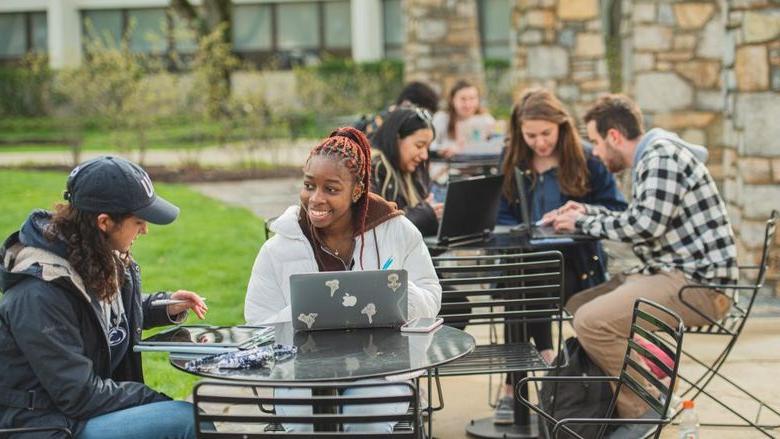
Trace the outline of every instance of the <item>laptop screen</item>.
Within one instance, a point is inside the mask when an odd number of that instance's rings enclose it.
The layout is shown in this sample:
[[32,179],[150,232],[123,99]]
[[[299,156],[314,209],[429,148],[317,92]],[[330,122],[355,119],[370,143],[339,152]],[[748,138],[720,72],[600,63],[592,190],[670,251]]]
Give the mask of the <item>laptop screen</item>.
[[515,166],[514,171],[515,182],[520,205],[521,217],[522,221],[530,231],[532,224],[530,218],[530,207],[525,184],[525,178],[526,172]]
[[498,212],[500,200],[503,175],[492,175],[476,177],[457,181],[451,181],[448,185],[443,212],[438,234],[439,242],[477,236],[493,230]]

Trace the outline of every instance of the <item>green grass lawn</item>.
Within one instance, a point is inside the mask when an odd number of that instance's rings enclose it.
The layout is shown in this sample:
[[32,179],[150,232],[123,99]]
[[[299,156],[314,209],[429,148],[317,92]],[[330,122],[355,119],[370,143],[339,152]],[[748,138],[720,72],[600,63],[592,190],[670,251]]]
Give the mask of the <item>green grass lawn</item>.
[[[136,241],[133,253],[142,270],[144,290],[148,292],[182,289],[196,291],[208,299],[209,312],[205,322],[216,324],[243,324],[243,305],[246,286],[254,259],[264,239],[264,223],[247,210],[227,206],[197,193],[184,186],[157,184],[158,193],[181,208],[181,215],[173,224],[166,226],[150,225],[149,233]],[[3,239],[18,228],[30,211],[36,208],[51,208],[61,197],[67,175],[63,173],[7,171],[0,171],[0,185],[3,189],[0,217],[0,234]],[[166,354],[144,353],[145,379],[150,386],[175,398],[182,398],[189,394],[196,377],[174,370],[168,363]],[[193,322],[198,319],[192,314],[189,321]]]

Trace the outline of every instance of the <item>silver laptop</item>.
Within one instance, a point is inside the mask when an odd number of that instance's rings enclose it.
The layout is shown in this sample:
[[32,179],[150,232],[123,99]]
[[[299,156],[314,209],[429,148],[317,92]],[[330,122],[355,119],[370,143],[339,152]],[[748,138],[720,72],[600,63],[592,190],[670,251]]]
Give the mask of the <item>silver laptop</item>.
[[406,270],[368,270],[364,271],[343,271],[296,274],[290,276],[290,301],[293,327],[295,331],[381,327],[399,327],[407,320],[408,310],[407,295],[408,275]]
[[500,203],[501,189],[503,179],[502,175],[489,175],[448,182],[442,216],[437,235],[424,237],[424,242],[428,245],[445,245],[454,246],[489,240],[495,224]]
[[597,240],[594,236],[578,233],[566,233],[556,232],[552,225],[548,225],[538,226],[531,222],[530,207],[530,201],[525,186],[525,177],[526,173],[515,166],[514,174],[519,198],[522,223],[511,230],[516,233],[527,233],[529,239],[541,240],[548,239],[559,239],[564,238],[581,241],[584,240]]

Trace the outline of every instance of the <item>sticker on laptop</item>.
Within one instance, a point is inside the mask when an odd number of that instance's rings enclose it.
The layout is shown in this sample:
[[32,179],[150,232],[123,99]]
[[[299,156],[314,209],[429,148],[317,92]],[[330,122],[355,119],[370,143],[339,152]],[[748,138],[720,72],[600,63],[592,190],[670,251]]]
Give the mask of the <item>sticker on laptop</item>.
[[343,297],[342,298],[342,305],[345,307],[353,307],[356,305],[357,301],[357,297],[349,294],[350,293],[344,293]]
[[337,279],[332,279],[327,281],[326,280],[325,284],[330,290],[330,294],[331,298],[333,297],[335,293],[339,288],[339,280]]
[[399,279],[399,274],[396,273],[392,273],[388,275],[387,279],[388,281],[387,286],[394,291],[395,293],[397,289],[401,287],[401,283]]
[[316,320],[318,313],[313,313],[305,314],[301,313],[297,318],[297,319],[305,324],[306,324],[308,329],[311,329]]
[[373,323],[372,319],[373,317],[376,313],[377,312],[376,307],[374,303],[368,303],[361,311],[361,313],[366,315],[368,318],[368,323],[371,324]]

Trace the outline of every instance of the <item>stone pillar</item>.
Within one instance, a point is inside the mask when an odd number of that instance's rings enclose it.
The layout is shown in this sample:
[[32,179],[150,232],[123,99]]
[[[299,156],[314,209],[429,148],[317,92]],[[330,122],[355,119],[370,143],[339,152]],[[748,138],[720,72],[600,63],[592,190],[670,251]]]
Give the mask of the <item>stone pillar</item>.
[[[726,111],[723,126],[725,148],[723,156],[723,167],[725,175],[724,194],[740,245],[740,263],[754,264],[759,262],[766,220],[772,209],[780,209],[780,129],[777,112],[780,107],[780,4],[767,0],[742,0],[738,2],[724,2],[724,13],[727,18],[723,60],[723,70]],[[767,283],[780,297],[780,235],[775,241]]]
[[684,139],[708,147],[710,154],[708,165],[717,181],[722,181],[721,160],[722,144],[721,127],[721,114],[724,110],[724,99],[722,93],[721,71],[723,52],[724,25],[719,2],[715,0],[639,0],[623,2],[624,11],[630,19],[628,33],[631,45],[625,53],[631,52],[626,68],[632,72],[626,76],[625,91],[634,97],[645,116],[647,128],[658,127],[668,129],[677,133]]
[[515,73],[515,95],[530,86],[541,86],[551,89],[567,105],[577,118],[581,117],[585,108],[593,102],[598,94],[609,91],[609,82],[605,58],[606,50],[598,0],[516,0],[513,10],[513,27],[515,31],[513,66]]
[[50,0],[47,9],[47,15],[49,63],[52,68],[59,68],[75,66],[81,63],[81,26],[79,14],[75,0]]
[[458,79],[466,79],[476,84],[485,96],[484,75],[481,53],[476,4],[476,0],[403,0],[403,10],[406,23],[406,41],[404,46],[405,82],[417,80],[426,82],[437,88],[440,93],[445,94]]
[[352,56],[353,60],[359,62],[374,61],[382,59],[383,55],[383,40],[382,31],[383,27],[382,14],[382,7],[381,0],[351,0],[350,4],[351,14],[351,24]]

